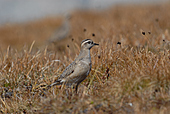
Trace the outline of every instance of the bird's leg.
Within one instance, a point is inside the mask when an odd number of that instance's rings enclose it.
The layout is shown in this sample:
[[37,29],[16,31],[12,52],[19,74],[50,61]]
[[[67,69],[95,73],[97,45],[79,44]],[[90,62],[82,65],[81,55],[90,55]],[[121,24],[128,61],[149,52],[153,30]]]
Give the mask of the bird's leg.
[[73,93],[74,89],[74,85],[72,83],[71,88],[71,93]]
[[79,83],[77,83],[75,90],[76,94],[77,92]]

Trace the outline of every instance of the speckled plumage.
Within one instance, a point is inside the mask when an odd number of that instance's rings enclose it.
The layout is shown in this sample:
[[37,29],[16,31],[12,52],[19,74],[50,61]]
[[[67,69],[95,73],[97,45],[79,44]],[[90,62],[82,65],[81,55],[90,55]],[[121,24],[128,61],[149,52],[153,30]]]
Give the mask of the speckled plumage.
[[82,41],[81,46],[81,50],[79,56],[68,66],[66,68],[57,80],[52,84],[49,86],[51,87],[55,85],[59,85],[65,83],[63,84],[69,85],[76,84],[76,90],[77,92],[78,85],[87,77],[91,70],[92,64],[91,66],[91,61],[90,50],[94,45],[98,45],[100,44],[93,43],[93,41],[89,39],[86,39]]

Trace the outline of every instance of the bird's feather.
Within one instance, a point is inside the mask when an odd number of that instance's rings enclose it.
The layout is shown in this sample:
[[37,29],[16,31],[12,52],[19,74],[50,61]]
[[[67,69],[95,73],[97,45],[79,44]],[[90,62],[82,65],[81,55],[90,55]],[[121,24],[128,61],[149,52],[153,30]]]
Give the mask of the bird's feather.
[[66,68],[60,76],[59,79],[60,80],[64,78],[65,78],[73,73],[76,65],[77,65],[77,62],[75,61],[73,62],[68,66]]
[[90,65],[92,64],[87,64],[86,62],[80,61],[76,64],[76,67],[74,68],[74,72],[73,72],[68,75],[62,78],[64,79],[61,80],[65,80],[61,82],[65,82],[64,81],[67,83],[78,83],[78,81],[83,80],[84,80],[89,73],[90,72],[90,68],[91,66]]

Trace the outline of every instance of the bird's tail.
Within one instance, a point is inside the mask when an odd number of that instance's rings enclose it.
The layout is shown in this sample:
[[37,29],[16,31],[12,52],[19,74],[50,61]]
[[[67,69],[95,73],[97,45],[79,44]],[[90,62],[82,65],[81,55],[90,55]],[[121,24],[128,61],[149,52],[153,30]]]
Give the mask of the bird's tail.
[[60,85],[63,84],[59,81],[61,80],[58,80],[53,83],[47,86],[47,89],[51,88],[51,87],[56,85]]

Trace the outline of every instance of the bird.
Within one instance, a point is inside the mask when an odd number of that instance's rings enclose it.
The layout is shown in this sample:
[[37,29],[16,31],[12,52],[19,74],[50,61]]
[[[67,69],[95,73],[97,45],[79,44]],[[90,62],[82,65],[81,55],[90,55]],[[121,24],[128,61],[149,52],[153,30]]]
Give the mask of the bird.
[[71,15],[69,14],[65,14],[64,18],[64,22],[63,22],[62,26],[61,26],[54,31],[54,35],[53,33],[52,36],[48,39],[48,43],[54,43],[55,44],[59,41],[65,39],[68,35],[70,31],[70,28],[69,21],[71,17]]
[[88,76],[91,70],[92,65],[90,51],[91,48],[96,45],[100,45],[96,43],[95,43],[90,39],[86,39],[81,42],[81,47],[80,52],[78,56],[71,64],[66,67],[66,68],[56,81],[47,87],[49,88],[56,85],[60,85],[64,84],[68,86],[70,86],[74,84],[76,85],[75,90],[77,92],[78,87],[81,82]]

